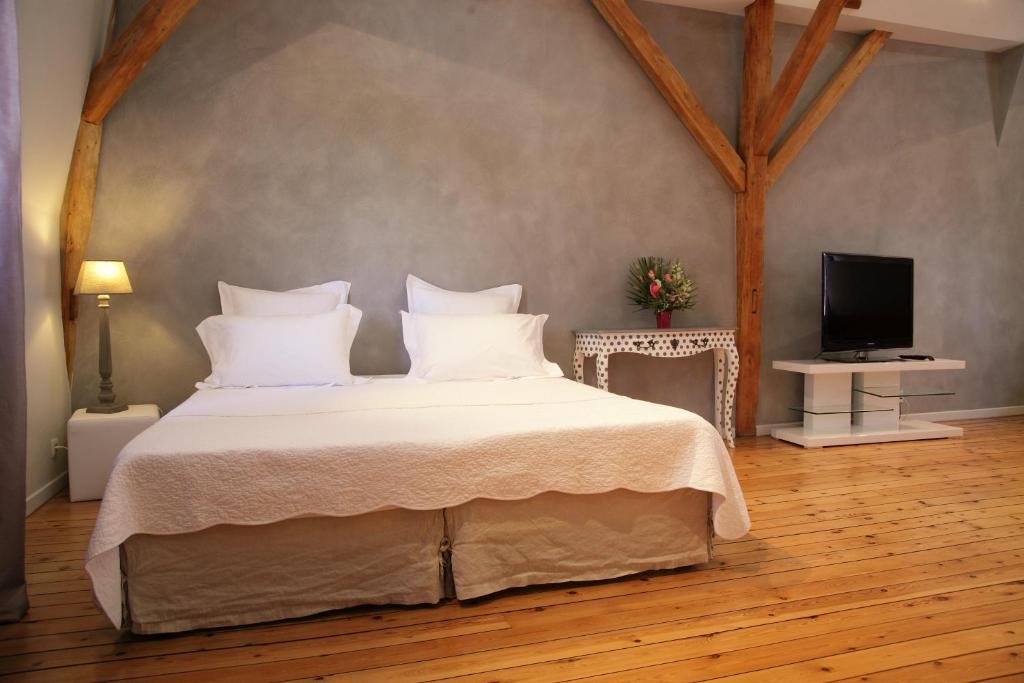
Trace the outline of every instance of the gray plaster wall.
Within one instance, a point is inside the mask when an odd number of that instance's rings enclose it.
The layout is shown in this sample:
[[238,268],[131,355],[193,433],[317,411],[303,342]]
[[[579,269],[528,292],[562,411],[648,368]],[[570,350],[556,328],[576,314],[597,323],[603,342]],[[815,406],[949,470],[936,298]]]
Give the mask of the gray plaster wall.
[[[570,372],[574,328],[650,325],[653,316],[632,311],[622,294],[625,270],[632,257],[649,254],[681,257],[700,286],[698,308],[677,315],[677,326],[735,324],[734,196],[619,42],[586,0],[323,0],[304,2],[204,0],[151,62],[106,121],[90,258],[125,259],[137,293],[114,301],[115,382],[122,398],[171,408],[209,368],[193,327],[218,311],[215,281],[282,289],[340,277],[352,281],[352,302],[366,314],[351,357],[357,373],[403,372],[407,366],[398,323],[408,271],[449,288],[476,289],[514,281],[525,285],[524,311],[551,314],[544,341],[550,357]],[[769,201],[763,391],[759,422],[788,421],[800,391],[799,380],[768,370],[772,358],[812,356],[817,350],[819,253],[822,249],[906,255],[918,259],[918,348],[968,360],[970,371],[933,380],[958,392],[934,409],[1024,404],[1020,248],[1024,162],[1024,108],[1017,97],[999,147],[995,143],[984,54],[897,43],[888,46],[773,191]],[[735,17],[637,1],[634,7],[730,138],[735,139],[742,58],[742,21]],[[682,361],[621,357],[612,360],[612,390],[710,413],[710,362],[706,355]],[[95,388],[95,314],[84,301],[74,395],[76,406],[90,402]],[[857,38],[840,34],[832,41],[811,81],[816,88],[842,60]],[[779,25],[776,53],[787,56],[800,29]],[[139,3],[121,2],[122,25]],[[931,398],[911,408],[933,409]]]

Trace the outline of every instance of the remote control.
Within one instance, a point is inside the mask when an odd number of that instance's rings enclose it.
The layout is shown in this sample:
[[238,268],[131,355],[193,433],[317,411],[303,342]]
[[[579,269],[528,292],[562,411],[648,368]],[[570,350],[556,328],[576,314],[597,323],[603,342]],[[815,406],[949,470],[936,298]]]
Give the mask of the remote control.
[[915,354],[901,354],[898,358],[905,360],[933,361],[934,357],[929,355]]

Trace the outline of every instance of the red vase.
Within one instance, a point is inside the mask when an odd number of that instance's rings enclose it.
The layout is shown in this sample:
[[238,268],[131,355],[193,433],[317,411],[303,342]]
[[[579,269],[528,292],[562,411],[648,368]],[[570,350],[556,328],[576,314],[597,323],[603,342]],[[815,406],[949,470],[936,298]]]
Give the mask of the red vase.
[[672,324],[672,312],[671,310],[656,312],[656,327],[659,329],[664,329],[671,328]]

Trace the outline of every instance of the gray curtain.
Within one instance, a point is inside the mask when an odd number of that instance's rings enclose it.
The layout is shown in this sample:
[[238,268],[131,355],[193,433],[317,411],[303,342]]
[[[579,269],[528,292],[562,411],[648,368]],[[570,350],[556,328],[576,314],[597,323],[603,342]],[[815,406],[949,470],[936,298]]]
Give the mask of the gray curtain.
[[24,307],[21,208],[21,134],[18,51],[15,11],[15,0],[0,0],[0,621],[17,621],[28,609],[24,565],[24,530],[26,483],[26,410],[24,352]]

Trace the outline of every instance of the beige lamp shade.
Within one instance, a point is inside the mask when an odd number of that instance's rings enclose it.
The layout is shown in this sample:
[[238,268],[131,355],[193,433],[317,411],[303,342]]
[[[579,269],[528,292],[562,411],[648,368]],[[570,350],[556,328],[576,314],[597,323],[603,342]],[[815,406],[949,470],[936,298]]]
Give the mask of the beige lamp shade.
[[81,268],[74,291],[75,294],[129,294],[133,291],[123,261],[84,261]]

